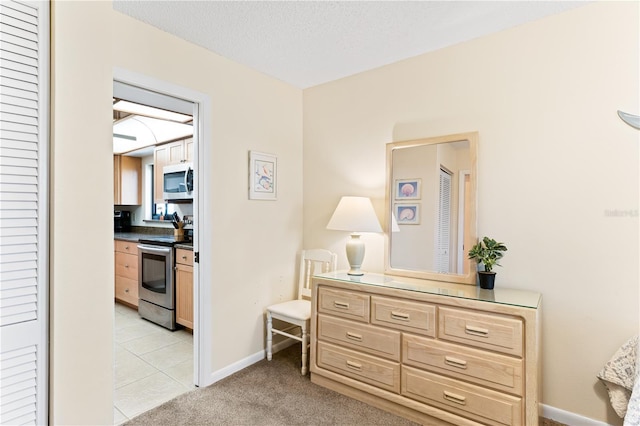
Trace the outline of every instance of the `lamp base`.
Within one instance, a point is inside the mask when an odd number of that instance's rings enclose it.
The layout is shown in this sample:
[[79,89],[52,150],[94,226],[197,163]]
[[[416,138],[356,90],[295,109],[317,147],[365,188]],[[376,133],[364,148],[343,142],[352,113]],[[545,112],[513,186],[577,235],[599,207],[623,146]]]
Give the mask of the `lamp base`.
[[347,258],[350,266],[350,270],[346,273],[349,275],[356,276],[360,276],[364,275],[364,272],[360,270],[364,257],[365,251],[365,247],[364,243],[360,238],[360,234],[356,233],[352,233],[351,236],[346,245],[346,250]]

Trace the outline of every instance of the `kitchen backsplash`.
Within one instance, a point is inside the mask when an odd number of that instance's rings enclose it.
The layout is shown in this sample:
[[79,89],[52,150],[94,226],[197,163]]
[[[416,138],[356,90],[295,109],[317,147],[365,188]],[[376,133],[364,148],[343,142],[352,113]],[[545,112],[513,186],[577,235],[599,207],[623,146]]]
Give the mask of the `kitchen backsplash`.
[[[115,205],[114,210],[130,211],[131,215],[131,225],[134,226],[169,228],[173,229],[170,219],[165,220],[153,220],[145,219],[143,206],[119,206]],[[193,218],[193,204],[170,204],[168,206],[168,213],[171,214],[174,212],[178,213],[178,214],[182,220],[186,216]],[[185,229],[189,229],[192,225],[185,225]]]

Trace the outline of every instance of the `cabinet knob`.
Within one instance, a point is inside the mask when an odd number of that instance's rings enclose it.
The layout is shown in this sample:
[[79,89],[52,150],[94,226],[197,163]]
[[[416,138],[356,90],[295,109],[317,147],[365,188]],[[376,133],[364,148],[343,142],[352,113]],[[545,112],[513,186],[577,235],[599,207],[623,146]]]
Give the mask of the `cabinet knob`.
[[129,288],[125,289],[125,293],[129,293],[129,289],[127,289]]
[[129,265],[127,264],[123,265],[126,267],[124,268],[129,268]]
[[187,256],[182,256],[182,259],[185,260],[187,259]]

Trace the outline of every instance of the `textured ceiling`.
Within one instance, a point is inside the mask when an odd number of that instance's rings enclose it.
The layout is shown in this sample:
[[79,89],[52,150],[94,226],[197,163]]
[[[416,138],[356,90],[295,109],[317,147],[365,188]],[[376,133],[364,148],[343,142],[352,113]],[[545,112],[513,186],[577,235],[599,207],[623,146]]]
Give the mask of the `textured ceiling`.
[[306,88],[512,27],[586,4],[584,2],[546,1],[150,1],[113,0],[114,9],[219,54],[300,88]]

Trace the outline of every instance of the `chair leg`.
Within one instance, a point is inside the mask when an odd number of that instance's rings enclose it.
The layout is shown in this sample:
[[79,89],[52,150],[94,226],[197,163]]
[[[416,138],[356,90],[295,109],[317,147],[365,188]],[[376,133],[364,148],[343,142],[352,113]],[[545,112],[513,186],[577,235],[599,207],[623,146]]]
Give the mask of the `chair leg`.
[[272,341],[273,337],[272,328],[272,318],[271,314],[268,310],[267,313],[267,337],[266,335],[267,345],[266,349],[267,355],[267,360],[270,361],[272,360]]
[[302,340],[301,344],[302,348],[302,363],[301,374],[304,375],[307,373],[307,354],[308,340],[309,338],[306,325],[305,325],[301,327],[301,334]]

